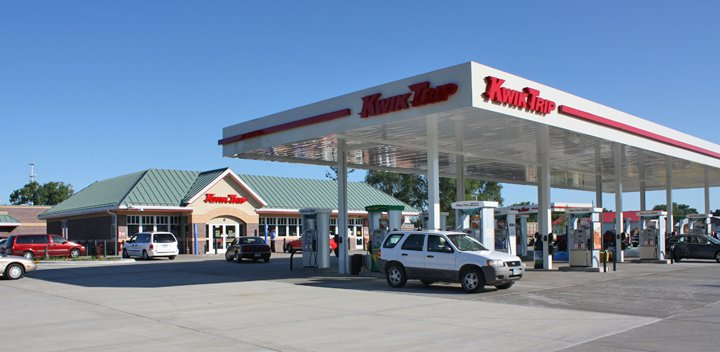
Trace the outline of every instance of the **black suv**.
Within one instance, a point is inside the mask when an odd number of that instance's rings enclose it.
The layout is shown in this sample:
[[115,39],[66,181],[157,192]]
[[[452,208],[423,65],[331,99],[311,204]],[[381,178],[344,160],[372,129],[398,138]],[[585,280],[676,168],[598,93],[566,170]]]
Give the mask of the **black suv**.
[[720,264],[720,240],[707,235],[688,234],[686,235],[680,235],[671,237],[668,242],[672,257],[677,263],[683,259],[714,259]]

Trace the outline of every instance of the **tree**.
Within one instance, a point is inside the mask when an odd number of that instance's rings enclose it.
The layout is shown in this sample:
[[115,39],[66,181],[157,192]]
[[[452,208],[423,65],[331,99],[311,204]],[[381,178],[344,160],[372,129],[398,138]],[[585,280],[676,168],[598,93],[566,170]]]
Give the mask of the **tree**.
[[71,185],[60,182],[51,182],[53,181],[41,185],[37,182],[28,182],[23,188],[13,191],[10,196],[10,202],[14,205],[28,204],[35,205],[55,205],[69,198],[74,192]]
[[[335,166],[329,166],[330,170],[326,172],[325,177],[333,180],[336,181],[338,180],[338,168]],[[356,170],[354,169],[348,169],[347,173],[348,175],[354,172]]]
[[[365,181],[374,187],[416,208],[426,211],[427,207],[428,189],[426,177],[421,175],[391,173],[393,172],[370,170],[366,176]],[[495,182],[475,180],[465,180],[465,193],[463,199],[474,199],[492,201],[503,202],[501,195],[502,186]],[[450,213],[447,220],[447,226],[454,226],[454,212],[451,208],[451,203],[456,201],[456,180],[451,178],[440,178],[439,182],[440,204],[441,211]]]
[[424,210],[427,209],[427,184],[423,176],[411,174],[402,174],[376,170],[370,170],[366,175],[365,182],[377,189],[398,199],[416,208]]
[[[696,214],[699,212],[695,208],[691,208],[689,205],[683,204],[678,204],[673,201],[673,213],[672,211],[674,221],[678,221],[686,218],[688,214]],[[667,211],[667,207],[665,204],[653,206],[653,210],[660,210]]]

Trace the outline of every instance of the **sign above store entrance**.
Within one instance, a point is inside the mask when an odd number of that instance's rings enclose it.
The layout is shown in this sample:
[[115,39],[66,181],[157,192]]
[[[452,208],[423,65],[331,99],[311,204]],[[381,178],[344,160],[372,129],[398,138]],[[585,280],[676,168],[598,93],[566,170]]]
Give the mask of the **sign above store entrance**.
[[230,194],[224,197],[218,196],[209,193],[205,195],[204,203],[213,204],[242,204],[247,201],[247,197],[241,197],[235,194]]

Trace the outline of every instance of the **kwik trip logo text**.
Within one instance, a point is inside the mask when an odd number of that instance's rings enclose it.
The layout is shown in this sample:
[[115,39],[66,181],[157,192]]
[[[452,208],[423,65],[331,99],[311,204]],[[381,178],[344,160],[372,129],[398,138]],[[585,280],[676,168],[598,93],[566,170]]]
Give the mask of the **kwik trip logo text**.
[[450,96],[454,95],[458,89],[458,85],[454,83],[450,83],[435,87],[430,87],[431,83],[426,81],[408,86],[410,92],[385,98],[381,98],[381,93],[366,96],[362,98],[363,103],[360,116],[365,118],[408,109],[412,107],[419,107],[448,100]]
[[241,197],[234,194],[230,194],[226,196],[217,196],[214,194],[207,193],[203,202],[213,204],[242,204],[247,201],[247,197]]
[[556,106],[556,102],[538,97],[540,93],[538,90],[527,87],[520,91],[502,87],[505,80],[490,76],[485,77],[486,89],[482,96],[486,99],[498,103],[515,107],[540,114],[545,115],[555,110]]

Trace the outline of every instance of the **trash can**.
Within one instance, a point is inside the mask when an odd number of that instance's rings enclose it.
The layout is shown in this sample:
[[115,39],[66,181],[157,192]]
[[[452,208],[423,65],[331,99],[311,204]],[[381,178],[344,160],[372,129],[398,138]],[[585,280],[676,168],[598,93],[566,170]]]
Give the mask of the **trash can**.
[[363,264],[364,256],[363,254],[354,254],[351,256],[350,269],[351,275],[359,275],[360,272]]

